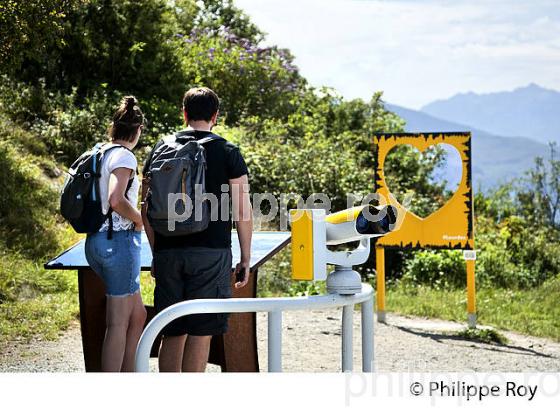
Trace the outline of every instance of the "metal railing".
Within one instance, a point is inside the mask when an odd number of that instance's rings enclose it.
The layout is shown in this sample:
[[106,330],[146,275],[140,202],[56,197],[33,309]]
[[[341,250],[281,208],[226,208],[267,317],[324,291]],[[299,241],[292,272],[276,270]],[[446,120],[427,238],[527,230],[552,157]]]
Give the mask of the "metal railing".
[[343,307],[342,320],[342,372],[353,371],[353,322],[352,318],[354,305],[361,304],[362,358],[362,372],[373,372],[374,345],[373,340],[373,288],[367,284],[362,284],[361,292],[351,295],[343,295],[333,294],[304,297],[256,298],[208,299],[199,299],[179,303],[167,308],[154,317],[146,327],[139,341],[136,356],[135,367],[137,372],[149,372],[149,359],[152,346],[157,336],[166,325],[177,318],[193,314],[212,313],[268,312],[268,372],[282,372],[281,346],[282,340],[282,312],[286,311]]

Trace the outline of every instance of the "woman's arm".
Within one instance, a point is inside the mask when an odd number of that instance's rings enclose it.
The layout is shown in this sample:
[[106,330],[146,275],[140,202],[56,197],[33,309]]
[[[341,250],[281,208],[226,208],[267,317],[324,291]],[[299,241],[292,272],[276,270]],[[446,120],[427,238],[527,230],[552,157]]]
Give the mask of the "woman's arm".
[[108,198],[110,207],[121,216],[130,220],[135,224],[135,229],[139,231],[142,230],[142,218],[140,212],[126,199],[125,194],[131,174],[133,171],[127,168],[120,167],[113,170],[109,178]]

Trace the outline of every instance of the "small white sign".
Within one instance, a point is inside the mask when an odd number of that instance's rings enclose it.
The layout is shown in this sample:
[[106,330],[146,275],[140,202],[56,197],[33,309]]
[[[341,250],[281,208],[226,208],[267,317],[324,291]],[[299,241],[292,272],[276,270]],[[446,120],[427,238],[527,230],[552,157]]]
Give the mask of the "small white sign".
[[474,250],[464,250],[463,252],[463,256],[465,260],[476,260],[476,251]]

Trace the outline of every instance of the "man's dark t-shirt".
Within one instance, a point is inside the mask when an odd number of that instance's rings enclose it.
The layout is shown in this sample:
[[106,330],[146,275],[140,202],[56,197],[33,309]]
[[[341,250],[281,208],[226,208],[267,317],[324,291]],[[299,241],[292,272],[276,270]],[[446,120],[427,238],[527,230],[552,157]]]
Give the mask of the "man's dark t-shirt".
[[[215,195],[218,200],[217,220],[211,220],[206,230],[192,235],[169,237],[154,232],[154,251],[175,248],[195,247],[226,248],[231,248],[231,231],[232,227],[231,212],[227,213],[227,220],[223,220],[221,208],[222,202],[222,185],[229,185],[229,180],[248,174],[247,166],[237,146],[225,140],[220,139],[204,143],[207,165],[205,179],[207,193]],[[191,130],[187,135],[192,135],[198,140],[211,134],[211,132]],[[151,151],[144,165],[143,172],[146,175],[154,149]],[[229,188],[226,193],[230,199]],[[231,201],[227,200],[228,206],[231,206]],[[159,142],[154,148],[158,146]]]

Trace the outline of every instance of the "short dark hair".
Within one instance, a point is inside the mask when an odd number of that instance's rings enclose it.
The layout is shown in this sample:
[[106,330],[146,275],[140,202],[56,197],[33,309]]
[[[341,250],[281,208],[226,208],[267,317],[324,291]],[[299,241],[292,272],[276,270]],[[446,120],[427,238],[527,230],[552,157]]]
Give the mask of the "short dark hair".
[[140,126],[144,125],[144,116],[138,105],[137,99],[133,96],[126,96],[122,98],[119,108],[114,113],[112,122],[109,128],[109,136],[111,140],[116,140],[133,141]]
[[185,94],[183,101],[183,110],[186,112],[188,120],[198,121],[199,120],[210,121],[212,117],[218,112],[220,103],[218,95],[212,90],[206,87],[190,88]]

